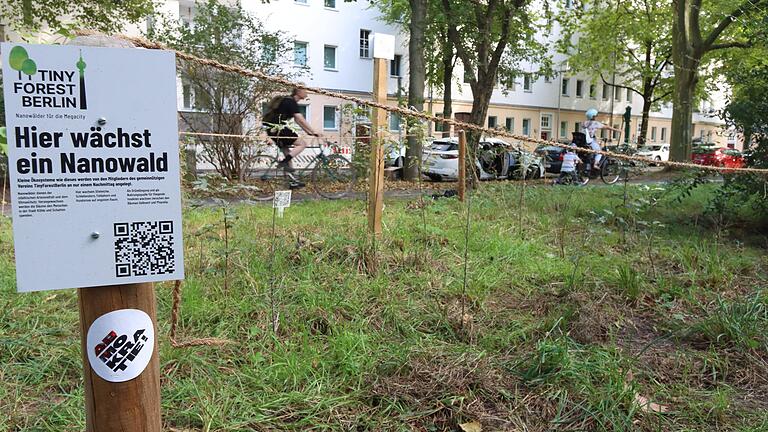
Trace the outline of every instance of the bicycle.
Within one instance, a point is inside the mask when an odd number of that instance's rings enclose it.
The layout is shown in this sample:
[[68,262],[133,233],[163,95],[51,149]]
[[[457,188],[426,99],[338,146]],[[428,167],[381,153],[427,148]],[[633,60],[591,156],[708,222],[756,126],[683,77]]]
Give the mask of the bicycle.
[[[357,175],[351,161],[339,154],[340,146],[327,140],[323,140],[319,145],[306,146],[305,151],[317,148],[317,152],[303,168],[296,168],[294,173],[289,173],[277,167],[278,159],[270,154],[262,152],[253,157],[253,165],[258,183],[254,188],[254,198],[259,201],[267,201],[273,199],[274,191],[287,188],[298,189],[290,184],[302,183],[310,172],[310,181],[316,193],[325,198],[332,199],[338,199],[344,197],[352,191],[357,179]],[[275,150],[275,154],[282,154],[274,144],[268,147]]]
[[582,185],[586,184],[592,179],[599,177],[605,184],[610,185],[615,184],[623,175],[627,175],[626,163],[622,160],[612,157],[603,155],[596,169],[592,169],[592,162],[594,159],[595,154],[587,154],[587,163],[582,164],[581,168],[577,170]]

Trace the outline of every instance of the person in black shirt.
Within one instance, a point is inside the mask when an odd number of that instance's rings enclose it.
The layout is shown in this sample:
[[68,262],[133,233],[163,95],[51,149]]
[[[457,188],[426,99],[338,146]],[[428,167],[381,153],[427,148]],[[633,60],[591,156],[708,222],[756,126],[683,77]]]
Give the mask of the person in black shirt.
[[292,129],[287,126],[287,122],[293,119],[307,134],[318,137],[322,135],[315,132],[300,112],[298,102],[306,98],[307,94],[305,89],[294,88],[289,96],[275,98],[270,102],[269,110],[262,119],[263,123],[268,128],[268,135],[284,155],[284,159],[278,163],[278,167],[289,173],[294,171],[291,165],[291,160],[303,151],[308,144],[306,140],[298,136]]

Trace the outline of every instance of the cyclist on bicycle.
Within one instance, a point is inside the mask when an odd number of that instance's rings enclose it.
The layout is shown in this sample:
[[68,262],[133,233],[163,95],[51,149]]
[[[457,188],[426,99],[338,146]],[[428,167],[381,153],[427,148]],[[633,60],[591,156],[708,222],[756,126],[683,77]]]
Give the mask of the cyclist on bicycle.
[[[293,130],[287,126],[287,122],[293,119],[307,134],[318,137],[322,135],[315,132],[300,112],[298,102],[306,98],[307,94],[306,89],[294,88],[289,96],[280,96],[273,98],[268,107],[268,112],[262,117],[263,125],[267,128],[269,138],[275,143],[284,155],[284,159],[276,165],[290,175],[294,170],[291,163],[292,159],[300,154],[306,147],[308,143]],[[294,183],[299,184],[297,180],[291,176]]]
[[[601,150],[600,144],[596,138],[596,131],[599,129],[607,129],[616,132],[620,132],[620,130],[604,124],[598,121],[597,122],[598,111],[594,108],[590,108],[586,113],[587,120],[582,123],[582,129],[586,137],[586,141],[590,148],[597,151]],[[603,156],[599,154],[594,154],[592,168],[597,169]]]

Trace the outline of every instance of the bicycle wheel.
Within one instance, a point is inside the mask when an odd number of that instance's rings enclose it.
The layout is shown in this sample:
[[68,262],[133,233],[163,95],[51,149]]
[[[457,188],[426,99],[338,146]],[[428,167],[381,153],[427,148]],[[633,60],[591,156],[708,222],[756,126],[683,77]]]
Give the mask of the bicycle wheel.
[[265,201],[273,199],[274,195],[274,191],[282,188],[285,182],[282,172],[277,167],[277,161],[273,156],[267,155],[259,155],[254,158],[252,167],[253,173],[254,184],[248,186],[253,196],[258,201]]
[[605,184],[612,184],[616,183],[621,176],[623,170],[623,166],[622,162],[617,159],[611,158],[607,158],[601,165],[600,170],[600,174],[601,178]]
[[346,195],[352,191],[356,180],[356,173],[350,161],[339,155],[332,155],[323,161],[319,160],[312,172],[312,181],[315,191],[320,195],[329,199],[337,199]]

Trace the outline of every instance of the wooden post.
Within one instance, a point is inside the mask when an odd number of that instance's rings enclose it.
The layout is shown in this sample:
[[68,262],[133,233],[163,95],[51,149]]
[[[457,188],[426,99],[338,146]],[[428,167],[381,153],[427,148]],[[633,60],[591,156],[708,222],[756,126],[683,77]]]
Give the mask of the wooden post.
[[464,130],[460,130],[459,133],[459,144],[458,167],[458,192],[459,200],[463,202],[464,201],[466,184],[466,134]]
[[92,323],[102,315],[119,309],[136,309],[144,311],[151,319],[157,336],[156,303],[153,283],[141,283],[77,289],[80,315],[80,325],[85,384],[86,426],[88,432],[115,431],[158,432],[162,430],[160,403],[160,382],[158,345],[156,336],[151,360],[142,373],[134,379],[124,382],[109,382],[98,376],[91,368],[87,353],[87,333]]
[[[379,108],[374,108],[373,112],[371,138],[371,159],[368,204],[368,226],[371,233],[379,236],[382,232],[382,221],[384,178],[384,154],[383,150],[384,132],[387,123],[386,110]],[[374,58],[373,97],[374,102],[384,104],[387,100],[387,72],[388,60],[384,58]]]
[[[124,309],[136,309],[145,312],[150,318],[157,336],[156,303],[154,288],[152,283],[104,286],[78,289],[78,297],[84,376],[87,432],[115,431],[158,432],[162,430],[160,392],[159,355],[156,335],[151,358],[145,369],[134,379],[123,382],[110,382],[103,379],[92,370],[88,357],[87,336],[91,324],[98,318],[107,313]],[[104,36],[79,36],[70,41],[70,45],[129,48],[135,47],[132,43],[119,38]]]

